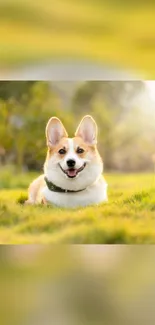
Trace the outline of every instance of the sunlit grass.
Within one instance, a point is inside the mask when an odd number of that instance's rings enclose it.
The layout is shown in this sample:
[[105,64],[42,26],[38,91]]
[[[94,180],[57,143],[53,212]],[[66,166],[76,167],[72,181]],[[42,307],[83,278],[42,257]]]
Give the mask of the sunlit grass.
[[4,174],[1,184],[4,188],[0,190],[0,243],[74,243],[78,244],[87,243],[98,243],[102,244],[117,243],[155,243],[155,186],[153,174],[107,174],[106,179],[109,185],[109,202],[96,207],[96,206],[72,210],[68,209],[63,209],[50,206],[25,206],[22,204],[27,195],[27,188],[30,181],[34,178],[35,174],[18,174],[12,177],[7,170]]

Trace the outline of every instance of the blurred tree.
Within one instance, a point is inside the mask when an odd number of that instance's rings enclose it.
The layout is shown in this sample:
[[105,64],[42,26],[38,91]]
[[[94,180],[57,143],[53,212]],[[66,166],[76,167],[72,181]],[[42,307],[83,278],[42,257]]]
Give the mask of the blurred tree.
[[[45,132],[45,127],[48,120],[51,116],[56,116],[60,118],[66,126],[72,130],[72,116],[70,115],[65,116],[62,111],[59,99],[48,82],[31,82],[27,84],[12,82],[10,83],[2,84],[1,93],[5,99],[1,100],[0,105],[0,118],[1,122],[0,127],[0,145],[6,149],[8,156],[11,156],[13,161],[17,164],[18,169],[20,169],[24,166],[30,168],[41,169],[45,158],[46,149]],[[10,87],[10,97],[9,94],[9,85]],[[14,89],[16,90],[14,94]]]
[[141,81],[105,81],[107,82],[101,81],[89,81],[81,84],[75,93],[73,100],[73,106],[75,113],[81,111],[86,112],[90,111],[91,113],[92,106],[91,104],[94,99],[98,97],[107,105],[109,109],[115,109],[115,107],[120,107],[121,110],[127,108],[131,105],[132,100],[140,94],[144,89],[144,83]]
[[23,95],[23,93],[27,93],[31,87],[35,82],[36,81],[1,81],[0,84],[0,98],[4,100],[8,100],[7,99],[12,97],[18,99],[20,99]]

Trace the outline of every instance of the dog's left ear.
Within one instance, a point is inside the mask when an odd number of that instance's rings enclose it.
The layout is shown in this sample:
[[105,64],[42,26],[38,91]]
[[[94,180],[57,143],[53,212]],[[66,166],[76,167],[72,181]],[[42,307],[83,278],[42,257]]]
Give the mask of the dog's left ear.
[[56,117],[52,117],[48,122],[46,128],[46,133],[47,145],[48,147],[52,147],[56,146],[63,137],[68,137],[68,135],[61,121]]
[[97,144],[97,126],[95,121],[91,116],[87,115],[82,119],[82,120],[79,125],[75,133],[75,136],[80,137],[82,138],[84,142],[88,144],[93,145]]

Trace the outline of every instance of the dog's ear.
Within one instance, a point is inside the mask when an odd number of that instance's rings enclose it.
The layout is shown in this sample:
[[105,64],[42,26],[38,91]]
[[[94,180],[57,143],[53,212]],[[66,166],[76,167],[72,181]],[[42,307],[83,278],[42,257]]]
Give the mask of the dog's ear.
[[84,140],[83,141],[91,145],[93,145],[97,144],[97,126],[95,121],[91,116],[87,115],[82,119],[82,120],[79,125],[75,133],[75,136],[80,137]]
[[46,132],[47,146],[52,147],[58,144],[62,137],[68,137],[68,135],[62,123],[58,118],[54,117],[52,117],[48,122],[46,128]]

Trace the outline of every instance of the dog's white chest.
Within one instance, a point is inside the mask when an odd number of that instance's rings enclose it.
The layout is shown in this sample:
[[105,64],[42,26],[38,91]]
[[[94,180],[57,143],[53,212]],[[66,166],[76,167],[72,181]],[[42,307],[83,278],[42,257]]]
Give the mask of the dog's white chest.
[[79,192],[71,193],[61,193],[50,191],[46,185],[42,190],[42,194],[46,200],[48,202],[57,206],[61,207],[70,208],[74,208],[82,206],[86,206],[90,205],[97,204],[107,201],[107,185],[103,178],[100,178],[97,182],[83,191]]

